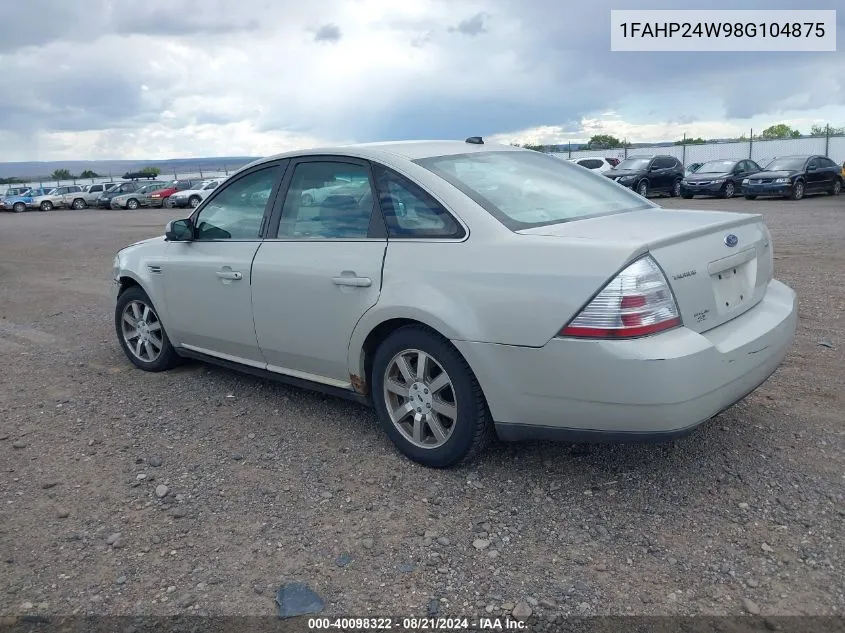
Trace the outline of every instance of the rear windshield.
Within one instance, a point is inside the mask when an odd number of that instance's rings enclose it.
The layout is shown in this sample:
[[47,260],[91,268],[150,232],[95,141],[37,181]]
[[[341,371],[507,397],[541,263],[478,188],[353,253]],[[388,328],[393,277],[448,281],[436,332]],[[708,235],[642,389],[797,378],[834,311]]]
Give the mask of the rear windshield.
[[516,230],[586,218],[647,208],[657,206],[600,174],[536,151],[491,151],[418,159],[416,163],[436,174],[469,196],[511,230]]

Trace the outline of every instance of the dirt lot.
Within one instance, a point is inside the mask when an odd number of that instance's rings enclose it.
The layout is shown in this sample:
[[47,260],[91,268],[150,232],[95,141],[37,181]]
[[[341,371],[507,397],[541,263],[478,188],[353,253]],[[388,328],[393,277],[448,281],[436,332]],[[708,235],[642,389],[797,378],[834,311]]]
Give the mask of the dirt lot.
[[[127,243],[159,233],[174,211],[0,214],[0,352],[5,360],[0,396],[0,613],[105,614],[273,614],[275,588],[290,580],[306,582],[324,598],[328,615],[501,615],[517,606],[542,622],[567,614],[813,614],[842,614],[845,609],[845,392],[843,388],[845,333],[845,197],[820,196],[799,202],[662,199],[666,206],[763,212],[774,237],[777,276],[800,293],[800,324],[795,348],[779,371],[754,394],[686,438],[669,444],[616,446],[547,444],[498,445],[473,467],[444,472],[424,469],[399,456],[365,407],[199,364],[155,376],[134,369],[120,351],[113,331],[109,273],[114,252]],[[163,500],[155,492],[162,483],[170,490]]]

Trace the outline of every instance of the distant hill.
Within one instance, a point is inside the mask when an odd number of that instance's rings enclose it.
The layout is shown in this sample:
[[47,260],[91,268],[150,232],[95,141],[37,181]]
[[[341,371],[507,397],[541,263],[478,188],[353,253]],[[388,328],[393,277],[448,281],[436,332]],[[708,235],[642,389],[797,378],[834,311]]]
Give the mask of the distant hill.
[[234,157],[219,157],[153,160],[56,161],[30,162],[0,162],[0,178],[8,178],[17,177],[26,179],[49,175],[58,169],[66,169],[76,176],[86,170],[90,170],[102,176],[113,176],[118,177],[129,171],[135,171],[147,166],[157,166],[164,175],[176,172],[184,173],[202,170],[214,171],[235,170],[259,157],[251,157],[238,156]]

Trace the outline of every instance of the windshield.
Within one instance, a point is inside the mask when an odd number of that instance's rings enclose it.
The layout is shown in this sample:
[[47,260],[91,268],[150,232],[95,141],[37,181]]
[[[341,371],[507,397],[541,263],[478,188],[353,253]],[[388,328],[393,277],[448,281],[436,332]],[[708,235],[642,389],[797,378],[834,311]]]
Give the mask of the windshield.
[[726,173],[732,171],[738,161],[724,160],[719,160],[717,161],[711,161],[705,163],[695,170],[695,173]]
[[767,171],[802,170],[806,160],[804,157],[785,157],[783,158],[777,158],[771,161],[766,167]]
[[604,176],[565,161],[532,151],[491,151],[420,159],[415,162],[436,174],[469,196],[511,230],[515,230],[656,206],[641,197],[618,185]]
[[650,162],[650,158],[636,158],[632,157],[624,160],[617,165],[614,169],[627,170],[639,170],[646,169]]

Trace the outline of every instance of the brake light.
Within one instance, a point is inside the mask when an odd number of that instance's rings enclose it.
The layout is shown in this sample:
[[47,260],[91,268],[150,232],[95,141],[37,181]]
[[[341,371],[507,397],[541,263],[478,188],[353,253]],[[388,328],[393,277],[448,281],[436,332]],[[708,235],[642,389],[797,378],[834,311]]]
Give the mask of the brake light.
[[681,325],[678,307],[666,278],[651,256],[644,256],[628,266],[609,282],[593,300],[589,302],[573,320],[559,332],[558,336],[569,337],[607,339],[641,337],[670,329]]

